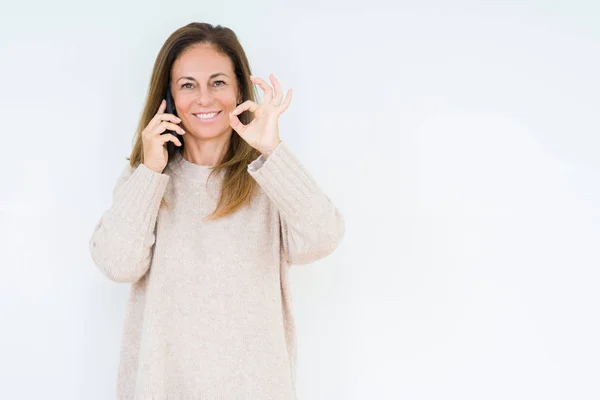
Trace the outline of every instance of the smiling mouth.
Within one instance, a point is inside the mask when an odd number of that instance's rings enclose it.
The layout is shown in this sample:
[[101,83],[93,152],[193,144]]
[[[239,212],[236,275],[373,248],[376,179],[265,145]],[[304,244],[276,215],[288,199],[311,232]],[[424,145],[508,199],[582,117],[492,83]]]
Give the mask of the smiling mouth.
[[217,111],[219,112],[207,113],[202,113],[192,114],[201,121],[209,121],[214,119],[223,111]]

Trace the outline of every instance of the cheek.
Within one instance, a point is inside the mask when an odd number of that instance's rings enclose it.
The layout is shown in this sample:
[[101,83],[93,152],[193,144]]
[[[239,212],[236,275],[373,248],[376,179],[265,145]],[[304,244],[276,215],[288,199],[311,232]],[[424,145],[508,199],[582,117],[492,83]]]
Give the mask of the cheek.
[[233,89],[229,88],[227,90],[223,90],[219,95],[220,98],[222,103],[228,107],[235,108],[237,105],[237,100],[236,93]]
[[193,109],[194,109],[194,100],[193,96],[188,96],[182,95],[184,96],[179,96],[175,103],[177,110],[186,111]]
[[231,110],[233,110],[237,105],[237,100],[234,96],[233,98],[228,96],[227,98],[222,101],[222,103],[226,109]]

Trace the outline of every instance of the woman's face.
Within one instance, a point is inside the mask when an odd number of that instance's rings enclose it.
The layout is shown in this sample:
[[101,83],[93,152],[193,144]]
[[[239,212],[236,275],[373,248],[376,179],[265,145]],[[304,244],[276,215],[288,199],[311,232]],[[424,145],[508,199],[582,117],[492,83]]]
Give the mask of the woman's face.
[[236,107],[239,96],[238,87],[231,60],[226,56],[218,52],[211,46],[207,44],[193,46],[187,49],[175,60],[171,72],[171,89],[178,117],[182,120],[181,124],[187,135],[199,138],[209,138],[231,134],[231,129],[229,122],[229,113]]

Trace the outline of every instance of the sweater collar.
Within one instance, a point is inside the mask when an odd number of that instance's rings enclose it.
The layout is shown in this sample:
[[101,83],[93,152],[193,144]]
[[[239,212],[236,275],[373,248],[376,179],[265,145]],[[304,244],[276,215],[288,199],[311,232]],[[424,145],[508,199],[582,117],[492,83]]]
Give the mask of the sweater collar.
[[205,182],[212,171],[212,166],[196,164],[185,159],[180,151],[176,151],[173,156],[173,160],[169,161],[169,169],[176,175],[183,178],[195,181]]

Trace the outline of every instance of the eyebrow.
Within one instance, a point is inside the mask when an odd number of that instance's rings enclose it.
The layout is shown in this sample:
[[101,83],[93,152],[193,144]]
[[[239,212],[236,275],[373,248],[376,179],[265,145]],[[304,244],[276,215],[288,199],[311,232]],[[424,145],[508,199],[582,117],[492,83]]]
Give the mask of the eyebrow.
[[[214,78],[220,75],[224,75],[224,76],[228,77],[228,75],[224,73],[220,72],[212,74],[209,78],[210,79]],[[186,79],[194,81],[196,81],[196,79],[190,76],[182,76],[184,77],[180,77],[177,81],[178,81],[182,79]]]

